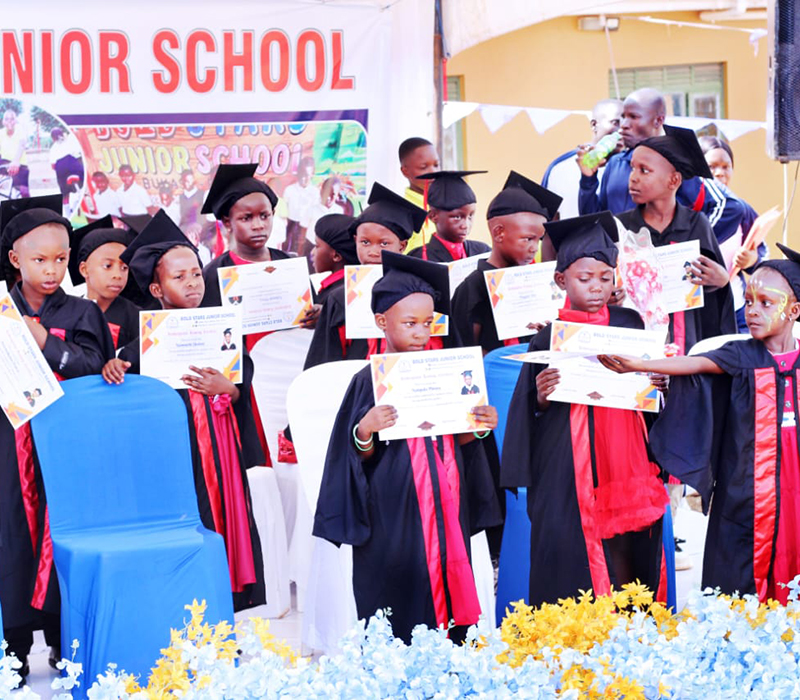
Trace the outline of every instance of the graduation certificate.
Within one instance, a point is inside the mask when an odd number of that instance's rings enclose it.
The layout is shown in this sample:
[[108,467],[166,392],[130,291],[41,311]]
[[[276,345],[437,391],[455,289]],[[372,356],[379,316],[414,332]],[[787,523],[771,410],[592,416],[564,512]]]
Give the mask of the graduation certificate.
[[464,258],[450,262],[440,263],[448,267],[450,291],[451,299],[457,288],[471,273],[477,269],[478,262],[489,257],[490,251],[477,255]]
[[[345,269],[345,334],[347,339],[358,339],[383,338],[384,334],[376,325],[371,307],[372,287],[383,275],[382,265],[347,265]],[[446,315],[434,312],[434,319],[431,329],[431,334],[435,336],[447,336],[449,331],[448,319]]]
[[245,334],[280,330],[298,326],[305,313],[312,306],[312,301],[307,262],[305,258],[298,257],[286,259],[218,268],[218,279],[223,307],[242,306],[242,329]]
[[15,430],[27,422],[63,395],[59,382],[50,368],[9,293],[0,295],[0,404],[4,413]]
[[234,383],[241,383],[243,375],[242,358],[243,339],[241,308],[211,307],[210,308],[139,311],[141,375],[156,378],[176,389],[188,388],[180,377],[191,373],[188,366],[210,367],[219,371]]
[[597,359],[597,354],[617,354],[649,359],[664,357],[665,338],[663,332],[599,325],[571,323],[557,320],[553,322],[550,349],[549,364],[560,369],[560,382],[548,399],[552,401],[652,412],[659,411],[660,399],[658,390],[653,386],[647,373],[618,374],[602,366]]
[[379,440],[389,440],[463,433],[484,430],[474,419],[469,411],[474,407],[488,404],[481,347],[468,347],[452,350],[440,350],[373,355],[370,359],[375,405],[391,405],[397,410],[398,418],[396,425],[379,433]]
[[483,271],[499,340],[531,335],[532,331],[531,324],[551,321],[557,317],[559,309],[563,307],[565,296],[564,291],[558,288],[553,278],[556,265],[556,261]]

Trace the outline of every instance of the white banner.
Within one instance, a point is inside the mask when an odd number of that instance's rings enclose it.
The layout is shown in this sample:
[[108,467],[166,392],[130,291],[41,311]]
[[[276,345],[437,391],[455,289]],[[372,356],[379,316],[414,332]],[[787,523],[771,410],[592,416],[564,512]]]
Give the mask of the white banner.
[[[408,136],[431,137],[433,0],[405,0],[401,4],[370,0],[283,0],[206,3],[143,0],[134,6],[88,0],[73,6],[48,0],[32,7],[23,3],[4,7],[0,44],[0,107],[16,121],[10,132],[13,148],[0,139],[0,157],[17,162],[16,141],[21,139],[28,183],[15,178],[14,187],[27,187],[32,195],[60,190],[68,198],[67,175],[83,183],[93,198],[88,207],[126,210],[105,191],[121,193],[120,167],[130,164],[137,185],[143,185],[153,205],[168,208],[185,191],[204,190],[218,163],[259,162],[258,173],[280,193],[300,178],[300,160],[312,158],[311,181],[318,193],[325,179],[341,177],[333,195],[344,210],[347,199],[363,196],[374,179],[399,190],[404,185],[396,159],[397,145]],[[93,184],[91,175],[98,170],[108,178],[110,187]],[[192,170],[194,180],[183,184],[181,172]],[[59,160],[71,168],[61,174],[54,164]],[[54,127],[66,133],[53,135]]]

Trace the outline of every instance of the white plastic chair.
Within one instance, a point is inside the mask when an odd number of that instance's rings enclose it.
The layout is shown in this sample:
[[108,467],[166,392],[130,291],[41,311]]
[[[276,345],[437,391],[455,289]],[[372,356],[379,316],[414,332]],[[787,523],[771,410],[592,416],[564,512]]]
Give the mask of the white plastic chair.
[[699,354],[717,349],[726,343],[732,341],[738,341],[751,339],[750,334],[727,334],[706,338],[700,341],[693,346],[688,353],[689,356],[694,356]]
[[[299,327],[270,334],[259,341],[250,352],[255,368],[253,386],[271,456],[284,519],[288,554],[288,568],[281,569],[288,579],[300,583],[299,577],[304,569],[303,559],[306,555],[302,550],[298,552],[293,534],[299,523],[301,530],[310,529],[310,524],[303,521],[311,516],[301,500],[298,483],[298,465],[277,463],[278,449],[277,434],[287,426],[286,397],[291,382],[301,373],[313,332]],[[298,610],[302,610],[301,600],[298,596]]]
[[328,654],[336,653],[341,637],[357,619],[352,583],[352,551],[350,546],[337,547],[326,541],[312,536],[311,532],[331,431],[343,398],[354,374],[366,366],[366,361],[353,360],[322,364],[308,370],[294,380],[287,395],[287,406],[298,463],[302,497],[298,502],[298,511],[304,511],[309,516],[298,519],[294,536],[297,551],[306,553],[307,557],[298,557],[297,565],[304,570],[296,572],[298,608],[303,610],[302,644],[307,648]]
[[276,475],[273,469],[262,467],[252,467],[246,471],[252,500],[254,518],[261,543],[267,603],[258,613],[264,617],[271,618],[283,617],[291,608],[291,597],[289,581],[289,557],[283,509]]

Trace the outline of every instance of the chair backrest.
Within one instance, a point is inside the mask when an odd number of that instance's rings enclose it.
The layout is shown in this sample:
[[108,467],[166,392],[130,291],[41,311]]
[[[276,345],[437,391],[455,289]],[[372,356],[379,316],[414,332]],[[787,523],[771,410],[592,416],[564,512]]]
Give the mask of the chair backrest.
[[689,350],[688,355],[694,356],[704,352],[708,352],[717,349],[726,343],[732,341],[751,340],[750,334],[727,334],[725,335],[715,336],[704,339],[698,342]]
[[286,397],[290,384],[302,372],[309,345],[313,336],[313,331],[301,328],[295,328],[269,334],[257,342],[250,353],[255,369],[253,386],[267,441],[273,460],[277,457],[278,451],[277,436],[287,425]]
[[177,392],[158,380],[129,374],[122,385],[108,385],[98,374],[62,382],[65,395],[32,420],[32,432],[46,491],[52,535],[132,524],[145,527],[149,523],[175,521],[200,523],[194,484],[186,407]]
[[484,365],[486,376],[490,403],[498,410],[498,425],[494,432],[498,450],[501,454],[508,413],[509,406],[523,363],[518,361],[506,359],[508,355],[523,353],[527,351],[527,343],[494,349],[484,357]]
[[331,431],[344,396],[354,375],[368,364],[365,360],[349,360],[321,364],[304,372],[292,382],[287,395],[287,407],[293,440],[297,456],[301,483],[312,514],[315,512]]

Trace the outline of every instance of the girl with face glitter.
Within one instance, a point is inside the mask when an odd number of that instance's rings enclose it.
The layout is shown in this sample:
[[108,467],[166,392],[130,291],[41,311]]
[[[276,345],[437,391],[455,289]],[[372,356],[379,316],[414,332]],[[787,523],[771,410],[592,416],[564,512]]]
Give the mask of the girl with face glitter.
[[712,503],[703,566],[703,586],[719,587],[724,593],[756,593],[762,602],[772,597],[786,604],[788,591],[785,585],[800,573],[800,464],[796,415],[800,386],[800,348],[792,330],[800,314],[800,254],[777,243],[787,259],[761,262],[751,278],[745,291],[745,318],[752,338],[730,342],[717,349],[700,355],[647,361],[614,356],[600,356],[603,366],[618,372],[655,372],[680,376],[672,383],[667,406],[650,433],[650,446],[659,464],[674,476],[695,488],[701,495],[705,512]]

